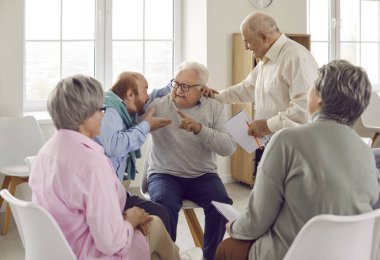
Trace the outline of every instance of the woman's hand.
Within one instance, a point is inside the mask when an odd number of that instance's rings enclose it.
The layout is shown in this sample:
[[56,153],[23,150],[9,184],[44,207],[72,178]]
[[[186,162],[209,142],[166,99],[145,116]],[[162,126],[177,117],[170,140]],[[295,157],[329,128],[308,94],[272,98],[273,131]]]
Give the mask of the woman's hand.
[[228,222],[228,224],[227,222],[225,226],[226,228],[227,233],[230,235],[231,238],[231,226],[232,222]]
[[124,219],[127,221],[132,225],[134,229],[138,228],[144,235],[148,234],[149,224],[152,219],[153,219],[145,210],[138,207],[133,207],[124,211]]

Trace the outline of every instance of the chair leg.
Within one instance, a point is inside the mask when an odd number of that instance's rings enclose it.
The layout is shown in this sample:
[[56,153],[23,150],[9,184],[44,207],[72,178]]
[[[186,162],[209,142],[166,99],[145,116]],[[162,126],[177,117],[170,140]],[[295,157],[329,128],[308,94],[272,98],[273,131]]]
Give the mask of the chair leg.
[[[28,177],[22,178],[14,176],[11,176],[10,183],[9,191],[12,196],[16,195],[15,194],[16,188],[17,185],[22,183],[24,182],[28,182]],[[7,206],[4,221],[2,231],[2,235],[6,235],[8,232],[9,225],[10,221],[11,211],[9,204],[7,204]]]
[[[9,187],[10,179],[11,181],[11,176],[5,175],[1,189],[1,190],[3,189],[7,189]],[[0,196],[0,210],[2,206],[2,204],[4,199]]]
[[372,148],[376,140],[379,135],[380,134],[376,132],[372,138]]
[[191,234],[192,235],[195,246],[202,248],[203,246],[203,231],[200,225],[196,215],[194,209],[183,209]]

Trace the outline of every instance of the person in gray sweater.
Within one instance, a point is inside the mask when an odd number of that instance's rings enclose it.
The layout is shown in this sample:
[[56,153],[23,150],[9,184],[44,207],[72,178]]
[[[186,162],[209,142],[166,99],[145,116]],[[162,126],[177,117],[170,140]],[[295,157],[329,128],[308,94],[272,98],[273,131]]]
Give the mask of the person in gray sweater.
[[257,175],[255,186],[250,195],[248,205],[244,213],[231,223],[227,223],[227,230],[231,237],[222,242],[217,250],[216,259],[243,259],[258,260],[265,259],[278,260],[283,258],[303,225],[314,216],[322,214],[347,215],[355,215],[371,211],[379,195],[380,189],[377,169],[372,151],[359,137],[352,127],[369,103],[371,92],[371,85],[365,71],[343,60],[329,62],[319,69],[319,76],[308,95],[308,111],[312,116],[312,122],[301,126],[285,129],[274,134],[266,148]]
[[226,220],[219,214],[211,203],[212,200],[232,204],[223,184],[217,173],[217,154],[224,156],[229,156],[236,150],[236,144],[231,135],[226,132],[224,124],[227,119],[225,108],[218,101],[202,97],[201,88],[206,85],[208,77],[208,70],[202,65],[195,62],[185,62],[179,66],[176,76],[172,81],[172,90],[171,94],[155,100],[151,105],[156,108],[155,116],[168,118],[172,119],[172,124],[152,132],[152,150],[149,158],[148,179],[148,189],[152,200],[163,205],[168,209],[171,228],[171,237],[175,241],[179,212],[184,198],[193,201],[203,208],[205,213],[205,228],[203,244],[203,255],[205,259],[213,260],[217,246],[224,237]]

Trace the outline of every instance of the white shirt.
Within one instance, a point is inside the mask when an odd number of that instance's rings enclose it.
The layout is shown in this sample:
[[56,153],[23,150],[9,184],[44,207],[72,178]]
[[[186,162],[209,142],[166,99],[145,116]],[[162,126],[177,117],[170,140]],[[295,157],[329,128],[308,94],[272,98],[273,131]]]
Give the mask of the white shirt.
[[270,131],[275,132],[281,129],[305,123],[308,121],[307,106],[307,94],[309,89],[313,86],[318,74],[318,66],[315,60],[309,51],[301,45],[282,34],[267,52],[264,57],[245,79],[241,82],[223,91],[215,97],[219,102],[226,103],[254,102],[255,114],[255,119],[267,119],[268,127]]

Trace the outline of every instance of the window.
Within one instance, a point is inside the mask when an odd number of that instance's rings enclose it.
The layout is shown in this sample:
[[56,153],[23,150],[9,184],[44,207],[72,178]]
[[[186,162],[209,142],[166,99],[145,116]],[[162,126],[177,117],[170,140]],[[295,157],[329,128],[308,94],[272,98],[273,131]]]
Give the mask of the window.
[[97,78],[107,90],[119,73],[125,70],[136,71],[145,75],[149,83],[150,89],[159,88],[167,84],[173,75],[173,69],[177,65],[175,61],[180,59],[178,44],[178,34],[174,31],[177,27],[180,7],[173,4],[179,1],[169,0],[66,0],[25,0],[25,53],[24,68],[25,72],[24,87],[24,106],[27,111],[45,110],[47,97],[59,80],[70,75],[82,73]]
[[309,31],[311,35],[311,50],[319,65],[326,64],[329,60],[340,59],[344,59],[356,65],[361,66],[367,71],[370,80],[374,87],[380,89],[379,63],[380,59],[380,40],[379,36],[380,14],[380,0],[309,0]]

